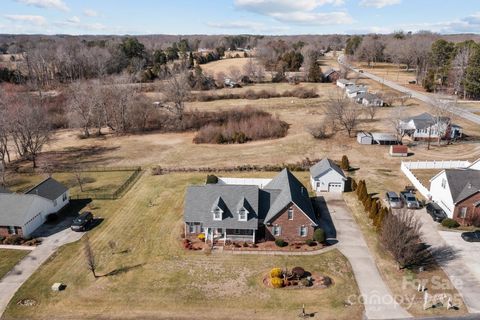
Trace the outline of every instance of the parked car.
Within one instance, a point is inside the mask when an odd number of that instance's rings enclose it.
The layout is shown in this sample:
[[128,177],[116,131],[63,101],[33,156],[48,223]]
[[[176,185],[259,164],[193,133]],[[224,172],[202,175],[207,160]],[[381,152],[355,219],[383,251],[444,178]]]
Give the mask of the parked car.
[[78,217],[74,219],[72,224],[71,226],[71,230],[76,231],[85,231],[89,225],[93,222],[93,214],[90,212],[82,212]]
[[441,207],[436,203],[435,203],[431,202],[433,203],[428,203],[426,206],[426,210],[428,214],[432,217],[434,221],[441,223],[442,221],[448,217],[447,215]]
[[403,204],[399,196],[394,192],[389,191],[389,192],[386,193],[386,198],[391,208],[402,208],[403,206]]
[[480,230],[477,230],[473,232],[465,232],[461,234],[462,239],[468,242],[480,242]]
[[407,208],[412,209],[418,209],[420,208],[420,204],[415,196],[415,195],[410,192],[406,191],[400,193],[400,197],[402,201],[403,201]]

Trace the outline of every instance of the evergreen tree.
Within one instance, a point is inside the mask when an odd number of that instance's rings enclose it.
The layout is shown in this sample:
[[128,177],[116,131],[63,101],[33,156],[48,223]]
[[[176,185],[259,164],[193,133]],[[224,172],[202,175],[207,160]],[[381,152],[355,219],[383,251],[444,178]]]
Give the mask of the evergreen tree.
[[356,179],[351,179],[351,191],[356,191],[357,189],[357,184],[355,180]]
[[320,64],[317,60],[316,57],[311,57],[312,61],[308,71],[307,78],[308,81],[318,83],[316,82],[321,82],[323,77]]
[[480,98],[480,80],[479,82],[480,76],[480,45],[476,45],[473,49],[473,53],[470,58],[466,72],[465,87],[468,96],[472,98]]
[[369,213],[369,218],[373,220],[374,224],[378,214],[378,207],[379,205],[377,199],[372,199],[372,201]]
[[375,228],[376,226],[376,231],[379,232],[381,231],[382,225],[385,218],[389,212],[388,208],[382,206],[374,222]]
[[341,164],[341,168],[344,170],[348,171],[350,169],[350,165],[348,157],[345,155],[342,156]]
[[194,68],[195,63],[194,62],[194,57],[192,52],[190,52],[189,55],[189,67],[190,69]]
[[365,211],[369,214],[371,206],[372,206],[373,199],[369,196],[367,196],[363,202]]

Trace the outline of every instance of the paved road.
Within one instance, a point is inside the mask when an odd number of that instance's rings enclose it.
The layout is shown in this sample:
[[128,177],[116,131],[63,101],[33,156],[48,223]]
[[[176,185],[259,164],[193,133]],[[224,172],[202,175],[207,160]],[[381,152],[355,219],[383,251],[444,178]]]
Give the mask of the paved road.
[[0,319],[9,302],[17,291],[28,278],[62,245],[80,240],[84,233],[74,232],[69,229],[65,229],[43,239],[42,244],[37,247],[23,259],[8,273],[0,280]]
[[327,194],[322,194],[326,201],[327,208],[334,226],[330,225],[330,218],[323,217],[321,223],[326,229],[327,237],[332,238],[332,234],[338,241],[336,247],[347,257],[353,269],[354,274],[362,296],[364,300],[365,311],[367,319],[400,319],[411,318],[410,314],[394,301],[392,293],[384,282],[379,273],[377,267],[364,239],[363,235],[359,229],[351,213],[345,203],[341,195]]
[[[442,268],[449,277],[452,283],[460,294],[464,301],[469,313],[476,313],[480,313],[480,274],[478,268],[480,268],[480,263],[478,260],[478,255],[480,252],[480,246],[477,244],[476,248],[472,248],[468,251],[463,253],[460,247],[466,248],[460,240],[460,234],[449,232],[439,232],[436,224],[427,213],[425,209],[415,211],[415,216],[419,218],[422,225],[421,229],[424,240],[430,245],[434,247],[447,247],[453,244],[453,248],[458,255],[454,260],[450,261],[440,262]],[[464,256],[474,255],[467,258]],[[480,318],[478,314],[476,318]]]
[[[431,97],[425,94],[423,94],[415,90],[410,89],[400,85],[392,81],[387,80],[381,77],[364,71],[360,73],[359,69],[355,68],[346,62],[345,61],[344,55],[340,55],[338,59],[339,64],[343,65],[353,71],[373,80],[383,84],[393,89],[403,93],[411,95],[413,98],[417,99],[426,103],[435,105]],[[480,125],[480,116],[458,107],[454,108],[454,110],[457,115],[465,119]]]

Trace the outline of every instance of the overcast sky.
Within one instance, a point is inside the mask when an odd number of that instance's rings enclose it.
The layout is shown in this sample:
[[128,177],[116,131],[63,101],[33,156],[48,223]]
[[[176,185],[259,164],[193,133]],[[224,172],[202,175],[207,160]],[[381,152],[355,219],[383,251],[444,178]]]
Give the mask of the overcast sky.
[[172,1],[144,0],[0,0],[0,33],[85,34],[237,34],[245,33],[254,34],[301,34],[387,33],[397,30],[411,31],[428,30],[444,33],[480,33],[480,0],[202,0],[176,0]]

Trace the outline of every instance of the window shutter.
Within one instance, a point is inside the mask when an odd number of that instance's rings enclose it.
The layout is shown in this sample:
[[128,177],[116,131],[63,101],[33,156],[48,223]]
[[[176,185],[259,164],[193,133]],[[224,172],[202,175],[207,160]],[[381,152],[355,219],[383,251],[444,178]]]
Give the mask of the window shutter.
[[279,225],[278,227],[278,235],[280,236],[282,233],[282,229]]

